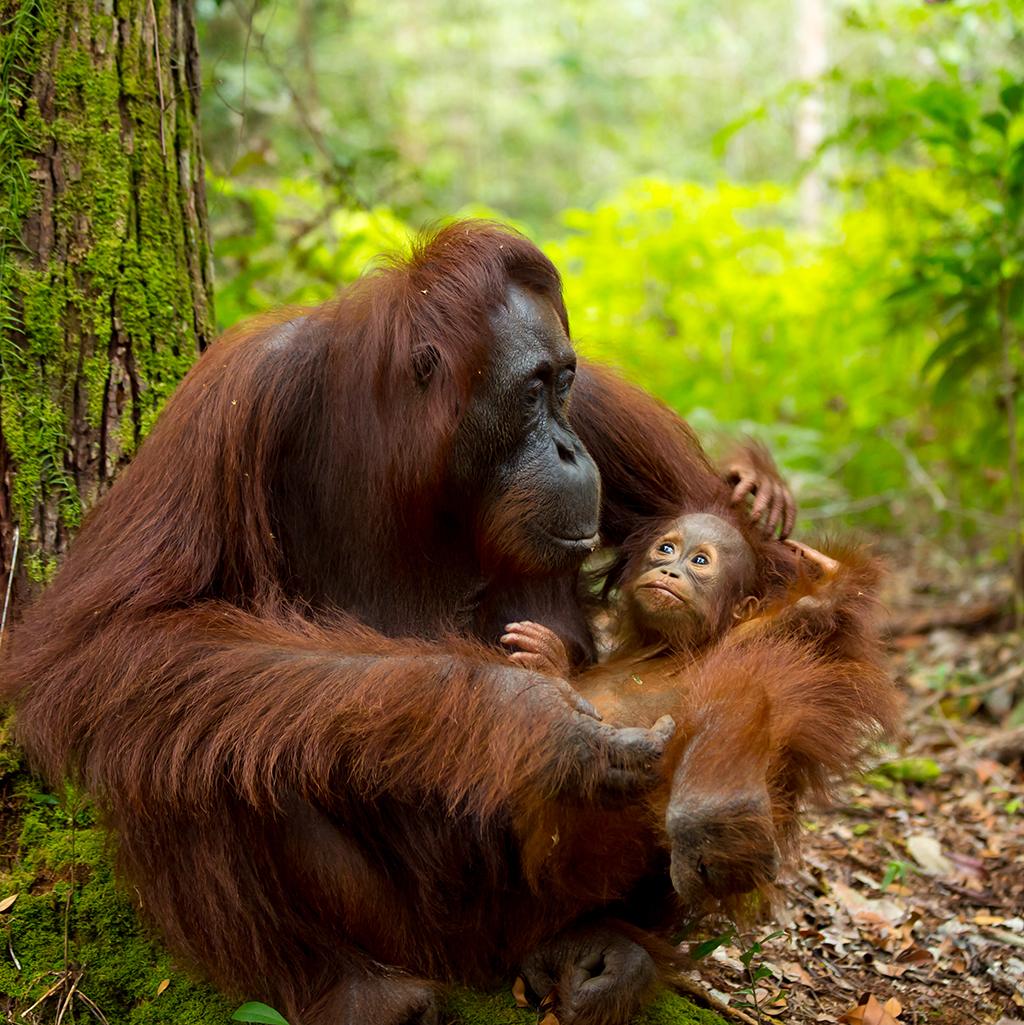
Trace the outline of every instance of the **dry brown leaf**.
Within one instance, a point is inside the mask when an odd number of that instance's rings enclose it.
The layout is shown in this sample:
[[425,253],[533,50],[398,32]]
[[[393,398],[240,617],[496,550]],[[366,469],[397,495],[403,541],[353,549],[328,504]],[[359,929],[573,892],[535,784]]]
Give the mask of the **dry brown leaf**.
[[779,964],[786,979],[798,982],[803,985],[810,987],[814,986],[814,981],[812,977],[802,965],[796,962],[791,962],[787,961]]
[[539,1022],[538,1025],[559,1025],[559,1020],[553,1012],[549,1011],[544,1016]]
[[885,1006],[881,1005],[873,995],[868,995],[864,1001],[845,1013],[838,1021],[844,1025],[901,1025],[887,1009],[894,1001],[888,1001]]
[[522,1008],[529,1007],[529,1003],[526,998],[526,990],[525,981],[522,976],[517,976],[512,987],[512,993],[517,1007]]
[[893,963],[887,964],[881,961],[877,960],[873,964],[874,970],[879,974],[887,978],[901,978],[911,967],[911,965],[905,964]]
[[160,982],[156,990],[156,996],[160,996],[168,987],[170,983],[170,978],[166,978]]
[[934,959],[933,955],[927,949],[913,945],[900,951],[895,960],[898,963],[915,965],[920,964],[931,963]]
[[14,905],[19,895],[16,893],[3,899],[0,903],[0,914],[7,911]]
[[883,1006],[883,1010],[894,1018],[898,1018],[903,1009],[902,1004],[894,997],[888,999]]

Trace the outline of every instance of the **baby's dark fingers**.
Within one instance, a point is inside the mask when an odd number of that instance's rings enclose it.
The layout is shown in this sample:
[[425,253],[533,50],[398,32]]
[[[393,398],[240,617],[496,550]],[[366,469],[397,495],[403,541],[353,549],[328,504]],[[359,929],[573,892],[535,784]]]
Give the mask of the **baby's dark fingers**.
[[516,630],[507,632],[501,636],[501,643],[506,646],[517,647],[530,652],[538,652],[541,648],[541,646],[536,638],[529,634],[522,632]]

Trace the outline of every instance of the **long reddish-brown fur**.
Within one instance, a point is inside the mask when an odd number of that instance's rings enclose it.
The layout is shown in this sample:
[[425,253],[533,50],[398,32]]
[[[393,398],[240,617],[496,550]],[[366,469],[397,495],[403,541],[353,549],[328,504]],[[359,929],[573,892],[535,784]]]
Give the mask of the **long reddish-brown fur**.
[[712,909],[739,916],[758,903],[745,889],[771,900],[778,857],[792,860],[796,853],[800,812],[811,802],[822,802],[861,765],[871,743],[895,731],[900,703],[875,628],[880,569],[865,549],[849,545],[830,545],[827,552],[840,564],[833,574],[790,565],[791,578],[775,577],[774,594],[757,617],[734,628],[706,652],[651,653],[620,648],[610,661],[574,677],[574,683],[611,723],[646,726],[668,712],[675,717],[678,729],[663,758],[664,785],[647,801],[615,813],[554,805],[531,809],[520,818],[526,869],[536,886],[592,900],[623,891],[624,879],[646,857],[649,872],[658,862],[652,851],[660,844],[667,853],[672,842],[665,829],[691,829],[695,844],[706,843],[732,891],[721,894],[685,892],[675,912],[678,919]]
[[[577,634],[579,660],[591,655],[574,575],[485,570],[498,539],[450,530],[463,497],[445,491],[445,471],[461,415],[490,359],[488,316],[514,281],[550,302],[566,325],[557,271],[527,240],[487,224],[454,224],[419,245],[406,262],[378,270],[318,309],[256,320],[218,341],[187,376],[135,460],[85,523],[60,573],[15,632],[3,669],[3,694],[17,702],[17,734],[37,767],[54,783],[69,774],[96,796],[117,836],[120,868],[173,948],[230,992],[271,1001],[296,1025],[340,1020],[386,1022],[413,1009],[434,979],[490,980],[604,898],[537,899],[524,874],[510,809],[543,808],[566,775],[599,776],[601,753],[584,765],[563,735],[565,713],[528,699],[532,677],[478,644],[445,640],[452,635],[495,641],[501,624],[514,616],[561,619]],[[723,486],[687,427],[665,408],[605,371],[581,366],[570,416],[602,472],[602,530],[615,542],[671,501],[709,502]],[[646,869],[650,852],[629,828],[619,831],[624,887]]]

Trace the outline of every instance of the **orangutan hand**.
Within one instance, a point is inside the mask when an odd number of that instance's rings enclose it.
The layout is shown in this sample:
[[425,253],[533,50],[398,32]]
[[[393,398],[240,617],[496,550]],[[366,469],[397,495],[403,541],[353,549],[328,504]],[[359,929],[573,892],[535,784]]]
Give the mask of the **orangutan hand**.
[[801,558],[805,559],[821,570],[824,575],[829,576],[833,575],[840,569],[840,563],[821,552],[803,543],[788,538],[784,543],[799,554]]
[[515,649],[509,656],[510,661],[524,668],[563,679],[569,676],[571,668],[565,646],[559,637],[549,628],[530,621],[525,621],[507,624],[500,643]]
[[750,515],[751,522],[759,522],[766,535],[772,535],[778,530],[780,539],[785,539],[791,533],[797,515],[797,506],[768,451],[762,445],[747,441],[724,465],[724,476],[727,482],[734,486],[731,499],[734,504],[743,501],[747,495],[755,496]]

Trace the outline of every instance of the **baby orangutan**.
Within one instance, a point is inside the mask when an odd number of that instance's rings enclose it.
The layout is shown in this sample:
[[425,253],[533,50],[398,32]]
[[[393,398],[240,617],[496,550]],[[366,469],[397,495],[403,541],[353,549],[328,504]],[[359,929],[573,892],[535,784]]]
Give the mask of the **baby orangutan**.
[[[824,791],[817,779],[787,794],[787,776],[799,781],[805,760],[802,755],[790,769],[771,764],[780,752],[801,746],[785,739],[778,708],[798,709],[801,696],[820,703],[825,711],[850,706],[850,722],[877,719],[887,729],[895,717],[887,679],[877,666],[878,650],[869,630],[878,570],[866,554],[852,548],[847,565],[799,542],[763,542],[745,535],[722,515],[689,512],[628,542],[615,577],[620,593],[612,647],[606,661],[574,674],[563,643],[551,629],[534,622],[509,623],[501,641],[511,648],[510,660],[533,670],[568,679],[608,723],[645,726],[670,713],[680,727],[665,760],[674,795],[705,793],[710,783],[722,791],[696,815],[681,809],[694,801],[674,801],[668,806],[669,831],[675,835],[672,875],[676,892],[697,904],[704,893],[718,900],[770,884],[796,823],[797,792]],[[860,742],[854,733],[835,763],[841,773],[847,753]],[[874,689],[879,693],[876,710],[857,703]],[[722,707],[729,729],[714,724]],[[823,718],[821,731],[835,723]]]
[[[517,815],[524,873],[534,891],[552,905],[584,896],[595,903],[624,892],[640,878],[645,886],[661,887],[667,865],[671,888],[661,904],[663,919],[649,924],[663,938],[710,911],[742,919],[772,898],[779,868],[795,857],[802,811],[809,802],[830,799],[835,786],[860,766],[870,743],[895,729],[899,703],[873,626],[881,566],[857,545],[830,545],[831,557],[799,543],[766,540],[748,531],[723,508],[656,522],[628,539],[606,579],[619,594],[609,655],[601,663],[574,673],[563,643],[552,630],[533,622],[510,623],[502,639],[517,664],[568,679],[607,721],[620,726],[649,726],[668,713],[678,726],[661,760],[663,784],[641,801],[613,810],[583,803],[553,802]],[[560,1020],[573,1021],[575,999],[591,982],[552,974],[567,959],[578,961],[571,933],[544,944],[522,969],[530,989],[540,997],[555,990]],[[645,941],[649,957],[641,965],[615,966],[618,973],[671,978],[672,958]],[[646,853],[660,844],[660,861]]]
[[[697,655],[722,637],[730,627],[749,618],[759,608],[759,596],[751,593],[759,581],[758,563],[751,545],[735,526],[716,514],[702,512],[682,515],[654,540],[645,554],[628,562],[622,584],[618,620],[610,662],[633,658],[639,662],[661,654]],[[535,622],[509,623],[501,642],[516,649],[509,657],[514,662],[530,669],[567,679],[571,668],[564,644],[553,631]]]

